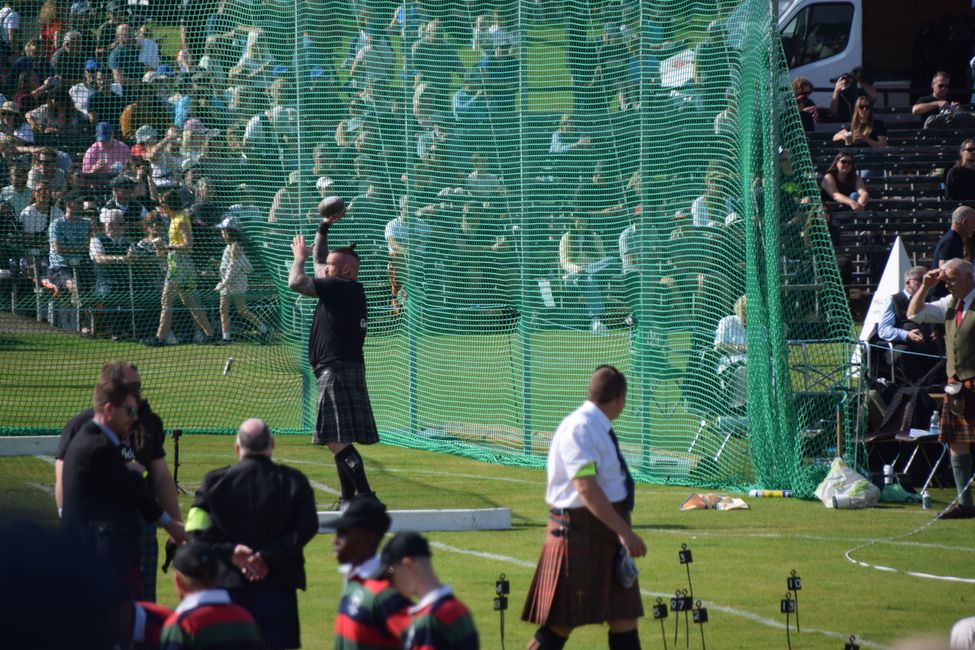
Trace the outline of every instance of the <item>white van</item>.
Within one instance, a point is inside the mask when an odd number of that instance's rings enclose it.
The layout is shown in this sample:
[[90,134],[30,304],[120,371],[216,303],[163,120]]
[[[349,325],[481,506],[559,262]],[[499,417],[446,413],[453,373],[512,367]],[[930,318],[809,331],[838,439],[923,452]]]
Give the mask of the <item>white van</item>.
[[[907,105],[907,90],[916,67],[915,46],[919,29],[926,23],[941,20],[943,16],[971,14],[971,0],[778,0],[778,25],[791,77],[801,76],[809,78],[815,88],[832,88],[837,78],[861,65],[880,79],[874,79],[877,89],[903,89],[901,93],[891,96],[889,104]],[[822,91],[814,94],[812,99],[820,106],[829,106],[830,92]]]

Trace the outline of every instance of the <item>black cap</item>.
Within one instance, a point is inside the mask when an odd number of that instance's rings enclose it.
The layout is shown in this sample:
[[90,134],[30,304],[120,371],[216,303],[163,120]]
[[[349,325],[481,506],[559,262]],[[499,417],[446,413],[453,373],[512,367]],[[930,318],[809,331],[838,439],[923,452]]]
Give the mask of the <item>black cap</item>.
[[172,564],[177,571],[189,578],[203,582],[210,582],[216,579],[218,571],[218,564],[217,559],[210,545],[197,541],[192,541],[179,548],[175,554]]
[[79,203],[83,203],[86,199],[86,195],[80,191],[73,190],[64,194],[62,200],[64,205],[74,204]]
[[385,544],[380,555],[380,565],[372,577],[378,579],[385,577],[389,573],[391,568],[405,558],[431,557],[431,553],[428,540],[418,533],[411,531],[405,531],[396,534]]
[[384,504],[375,498],[367,497],[360,497],[352,502],[340,517],[327,526],[338,531],[359,527],[384,535],[388,531],[391,521]]
[[135,179],[129,176],[123,174],[113,178],[110,184],[111,188],[128,187],[135,187],[137,183]]

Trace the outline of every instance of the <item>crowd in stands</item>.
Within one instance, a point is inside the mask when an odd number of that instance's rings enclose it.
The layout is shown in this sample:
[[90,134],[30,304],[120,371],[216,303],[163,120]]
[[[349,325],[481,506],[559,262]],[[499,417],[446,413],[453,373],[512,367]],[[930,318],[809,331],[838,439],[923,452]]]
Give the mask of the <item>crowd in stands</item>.
[[[449,7],[406,2],[388,11],[365,5],[354,7],[352,40],[331,39],[326,17],[301,18],[296,32],[286,11],[269,4],[266,15],[223,3],[186,2],[178,17],[179,49],[171,47],[176,26],[155,24],[133,4],[46,1],[34,25],[11,0],[3,19],[6,54],[0,57],[0,178],[11,180],[0,192],[0,247],[22,289],[45,286],[46,317],[59,327],[165,345],[193,336],[194,341],[227,341],[235,328],[228,305],[238,306],[240,324],[264,341],[270,328],[236,294],[249,268],[265,290],[273,290],[256,233],[270,236],[310,228],[309,216],[320,197],[339,194],[351,203],[343,228],[363,253],[362,276],[372,303],[395,315],[413,290],[445,305],[458,296],[471,305],[509,305],[519,299],[514,256],[525,251],[545,261],[537,270],[598,333],[604,330],[609,291],[620,315],[639,319],[634,278],[650,274],[685,305],[706,291],[704,273],[678,273],[680,251],[651,270],[651,247],[731,226],[741,210],[723,197],[735,192],[730,161],[711,161],[703,196],[666,209],[678,213],[665,234],[631,231],[643,215],[640,162],[621,133],[638,133],[640,103],[665,98],[690,128],[727,140],[735,97],[717,78],[704,80],[702,72],[676,94],[659,86],[659,61],[682,47],[672,18],[620,4],[567,6],[564,48],[572,108],[563,115],[528,109],[526,31],[507,9],[459,16]],[[221,223],[252,263],[221,264]],[[697,47],[710,58],[727,50],[726,33],[715,27]],[[742,282],[732,263],[726,278],[733,286]],[[530,213],[536,225],[521,227],[521,215]],[[736,237],[718,233],[723,248]]]

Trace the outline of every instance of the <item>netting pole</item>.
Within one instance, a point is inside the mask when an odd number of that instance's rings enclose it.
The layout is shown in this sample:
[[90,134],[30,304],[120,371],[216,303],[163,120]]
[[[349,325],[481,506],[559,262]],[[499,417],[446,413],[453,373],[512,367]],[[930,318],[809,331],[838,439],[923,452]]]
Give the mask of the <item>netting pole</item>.
[[[519,158],[518,192],[519,218],[519,228],[516,243],[518,254],[521,298],[520,300],[518,334],[521,339],[522,369],[522,413],[523,451],[528,456],[532,451],[532,370],[533,352],[531,342],[531,332],[526,315],[528,305],[526,267],[529,262],[525,254],[524,192],[525,164],[524,155],[525,149],[523,141],[518,148]],[[528,104],[526,76],[526,48],[529,41],[528,31],[524,26],[522,15],[523,3],[519,1],[517,22],[521,45],[518,59],[520,108],[518,112],[519,132],[521,139],[525,132],[524,117]]]

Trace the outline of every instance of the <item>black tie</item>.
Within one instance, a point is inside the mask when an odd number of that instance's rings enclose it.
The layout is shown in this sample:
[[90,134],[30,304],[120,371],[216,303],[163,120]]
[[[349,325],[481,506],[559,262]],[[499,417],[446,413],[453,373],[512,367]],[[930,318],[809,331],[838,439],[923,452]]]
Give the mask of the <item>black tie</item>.
[[614,445],[621,468],[624,472],[625,478],[626,493],[625,504],[628,511],[632,512],[635,505],[635,484],[627,463],[621,451],[617,437],[613,429],[610,427],[609,434]]

